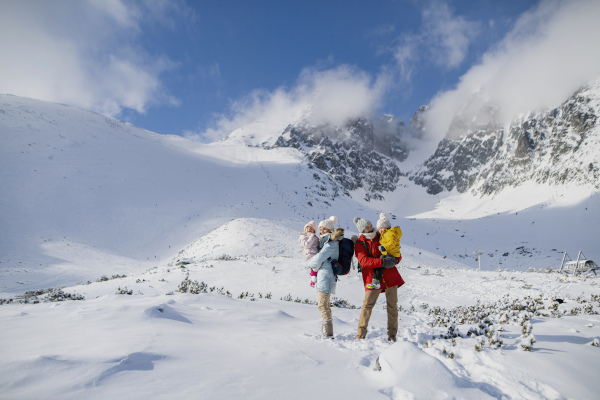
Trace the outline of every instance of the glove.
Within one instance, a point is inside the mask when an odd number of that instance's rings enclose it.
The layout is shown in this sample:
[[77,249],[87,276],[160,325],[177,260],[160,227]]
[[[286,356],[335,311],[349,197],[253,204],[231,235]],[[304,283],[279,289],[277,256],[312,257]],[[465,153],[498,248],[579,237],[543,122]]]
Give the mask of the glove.
[[388,269],[386,268],[390,268],[394,267],[397,262],[397,261],[396,257],[387,257],[382,259],[382,267]]

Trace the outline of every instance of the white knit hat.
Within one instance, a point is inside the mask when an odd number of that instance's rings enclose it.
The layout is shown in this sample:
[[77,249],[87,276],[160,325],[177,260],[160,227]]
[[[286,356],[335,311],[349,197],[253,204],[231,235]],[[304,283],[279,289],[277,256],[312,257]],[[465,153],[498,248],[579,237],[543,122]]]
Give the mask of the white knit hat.
[[337,217],[333,216],[332,216],[328,219],[324,220],[320,222],[318,226],[320,227],[324,227],[328,229],[332,232],[333,232],[338,221]]
[[386,228],[386,229],[390,229],[391,228],[391,224],[387,217],[385,213],[381,213],[380,216],[380,218],[377,223],[377,229]]
[[368,226],[372,226],[372,224],[369,220],[357,217],[356,216],[353,220],[358,230],[359,234],[362,234],[367,227]]

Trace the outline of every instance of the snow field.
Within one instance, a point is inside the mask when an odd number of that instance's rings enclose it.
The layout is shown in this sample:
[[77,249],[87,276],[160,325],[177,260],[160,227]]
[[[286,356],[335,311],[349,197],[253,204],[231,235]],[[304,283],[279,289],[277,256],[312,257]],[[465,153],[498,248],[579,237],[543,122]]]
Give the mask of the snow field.
[[[592,376],[598,349],[590,345],[600,334],[599,315],[570,315],[569,309],[581,305],[576,299],[600,294],[596,279],[543,273],[475,271],[462,268],[425,267],[404,267],[399,270],[408,284],[399,289],[400,319],[399,343],[386,342],[386,314],[382,295],[374,311],[366,341],[355,340],[359,309],[333,308],[335,340],[320,338],[320,315],[315,304],[304,304],[293,301],[316,301],[316,292],[308,286],[309,278],[294,232],[270,220],[244,219],[234,220],[190,244],[180,255],[141,274],[68,288],[64,291],[85,295],[86,301],[1,306],[0,315],[8,327],[3,334],[7,357],[1,367],[1,388],[12,398],[97,396],[103,398],[124,394],[132,398],[183,396],[194,398],[232,397],[240,393],[251,399],[285,395],[297,399],[318,393],[351,396],[355,394],[399,398],[409,396],[419,399],[456,397],[461,398],[590,398],[599,388]],[[522,327],[512,323],[502,324],[504,343],[500,349],[474,350],[477,338],[432,339],[446,332],[446,327],[430,327],[429,310],[436,306],[447,308],[497,301],[507,293],[514,298],[564,298],[561,310],[567,310],[562,318],[535,317],[532,322],[536,342],[531,353],[521,350]],[[362,278],[355,271],[339,279],[336,296],[359,308],[363,298]],[[209,293],[193,294],[176,292],[184,278],[207,283]],[[255,243],[266,239],[272,244],[273,253],[262,256]],[[263,236],[252,240],[255,229],[266,223],[276,228]],[[287,255],[278,254],[278,246],[286,243],[296,250]],[[242,240],[234,243],[226,233],[234,228]],[[133,295],[115,294],[118,288],[129,288]],[[201,244],[210,236],[215,244],[213,249]],[[474,324],[456,326],[463,334]],[[377,358],[382,371],[376,372]],[[177,265],[183,259],[190,264]],[[280,300],[289,295],[292,301]]]
[[[595,239],[600,221],[598,195],[582,193],[540,202],[533,197],[539,188],[523,188],[526,193],[510,192],[490,201],[468,197],[432,198],[419,188],[404,187],[382,201],[365,202],[359,192],[334,198],[333,188],[323,184],[323,173],[307,167],[292,149],[266,150],[235,145],[235,140],[203,145],[175,137],[157,135],[108,118],[63,106],[1,95],[0,223],[5,233],[0,238],[0,299],[15,298],[29,290],[53,287],[84,296],[86,300],[0,305],[0,397],[13,399],[68,398],[304,398],[320,395],[336,398],[427,399],[463,398],[532,399],[594,399],[600,387],[593,375],[600,349],[591,345],[600,338],[598,278],[542,272],[549,267],[557,268],[565,250],[574,258],[581,247],[587,257],[599,261]],[[340,279],[335,297],[353,309],[333,307],[335,341],[320,338],[321,318],[297,240],[305,222],[337,216],[348,237],[356,233],[351,219],[358,215],[375,223],[382,210],[403,230],[401,273],[407,284],[399,290],[400,328],[397,343],[387,342],[385,301],[381,296],[374,310],[366,340],[354,341],[364,292],[361,278],[355,270]],[[493,322],[504,338],[501,348],[493,349],[484,337],[441,339],[448,326],[432,326],[432,310],[495,304],[507,297],[523,302],[541,298],[546,312],[561,318],[534,316],[530,323],[535,340],[531,352],[521,349],[526,340],[519,322]],[[184,280],[206,284],[205,293],[183,293],[177,290]],[[455,325],[463,335],[477,326],[476,322]],[[472,251],[483,249],[481,273]]]

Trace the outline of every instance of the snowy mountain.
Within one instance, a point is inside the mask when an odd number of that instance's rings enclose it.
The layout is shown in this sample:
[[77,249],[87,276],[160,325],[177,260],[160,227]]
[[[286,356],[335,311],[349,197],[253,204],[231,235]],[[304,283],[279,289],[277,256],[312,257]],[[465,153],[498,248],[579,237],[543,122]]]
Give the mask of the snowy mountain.
[[2,195],[0,199],[0,223],[6,233],[0,239],[1,290],[15,289],[20,285],[25,289],[43,287],[47,276],[63,275],[66,284],[89,279],[119,264],[135,265],[144,270],[149,261],[166,258],[199,236],[234,218],[249,216],[300,220],[324,217],[336,196],[335,188],[321,184],[329,178],[324,173],[305,167],[297,154],[289,149],[270,151],[223,142],[201,145],[179,137],[155,134],[110,118],[65,106],[12,96],[2,95],[0,99],[0,126],[1,138],[0,159]]
[[383,192],[393,192],[402,173],[395,161],[403,161],[407,158],[409,150],[407,145],[402,139],[406,130],[404,124],[396,122],[393,118],[386,121],[378,120],[376,125],[370,120],[362,118],[349,121],[342,127],[326,125],[317,127],[306,124],[299,124],[295,126],[288,126],[272,145],[262,144],[266,148],[289,147],[301,150],[308,163],[332,177],[343,188],[345,195],[360,188],[365,190],[365,200],[369,201],[371,198],[382,199]]
[[407,188],[406,179],[426,188],[428,194],[457,191],[462,194],[468,191],[476,196],[490,196],[498,194],[507,188],[525,188],[527,182],[554,187],[561,194],[574,184],[588,188],[591,195],[599,190],[600,142],[600,127],[597,122],[600,115],[600,81],[585,86],[556,109],[529,113],[506,128],[493,122],[493,110],[482,110],[486,115],[478,120],[470,121],[460,115],[456,115],[448,134],[422,164],[406,163],[407,158],[419,147],[425,147],[429,106],[423,106],[412,116],[409,127],[390,116],[374,119],[361,118],[349,121],[341,126],[324,125],[314,126],[305,119],[300,119],[277,132],[277,128],[267,127],[264,120],[257,126],[249,126],[233,132],[223,140],[268,149],[286,147],[298,149],[307,164],[325,173],[335,197],[340,192],[350,196],[352,192],[366,200],[383,200],[400,187]]
[[[476,127],[468,124],[459,132],[464,132],[458,139],[446,138],[441,141],[436,151],[416,173],[411,174],[410,179],[427,188],[427,192],[433,194],[455,189],[461,193],[471,190],[473,194],[486,196],[501,192],[505,187],[518,187],[526,182],[555,186],[573,184],[588,187],[591,193],[600,190],[600,82],[593,82],[580,90],[556,109],[529,114],[506,129],[488,123],[484,126]],[[456,118],[454,128],[461,123]]]
[[[377,397],[427,399],[462,398],[593,398],[600,388],[594,376],[600,335],[600,290],[595,277],[555,273],[566,249],[574,259],[579,249],[596,262],[600,198],[588,181],[551,185],[546,181],[528,180],[486,196],[443,191],[434,196],[409,180],[409,164],[424,133],[423,107],[407,127],[390,117],[375,121],[355,120],[341,127],[315,126],[296,121],[283,127],[259,120],[217,143],[200,144],[179,137],[156,134],[110,118],[66,106],[0,94],[0,313],[1,329],[0,396],[13,399],[54,398],[277,398],[303,399],[318,394],[334,398]],[[387,342],[385,300],[381,296],[374,309],[366,341],[354,340],[365,288],[356,268],[339,280],[333,302],[335,340],[325,340],[319,335],[320,317],[297,238],[305,222],[337,216],[348,237],[357,233],[351,219],[357,215],[375,222],[382,210],[403,230],[400,271],[407,284],[399,289],[400,327],[398,343]],[[592,159],[595,130],[574,129],[576,117],[568,128],[584,138],[576,154],[587,148]],[[533,145],[520,152],[533,168],[544,141],[532,133]],[[568,146],[565,151],[564,165],[575,165]],[[483,132],[478,141],[496,146]],[[382,143],[395,143],[388,151]]]

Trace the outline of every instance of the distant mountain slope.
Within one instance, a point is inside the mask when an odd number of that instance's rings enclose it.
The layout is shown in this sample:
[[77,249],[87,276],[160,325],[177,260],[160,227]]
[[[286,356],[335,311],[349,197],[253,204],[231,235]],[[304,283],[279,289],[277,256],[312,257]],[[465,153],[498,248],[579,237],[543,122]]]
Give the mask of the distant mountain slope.
[[501,127],[489,126],[469,129],[458,139],[444,138],[434,153],[417,172],[410,175],[410,179],[427,188],[428,193],[434,194],[455,189],[462,193],[470,190],[477,195],[489,195],[500,192],[507,187],[517,187],[528,181],[557,186],[568,184],[576,184],[589,187],[594,193],[600,189],[600,81],[585,86],[556,109],[530,114],[513,124],[508,131]]
[[411,119],[409,127],[390,116],[375,119],[361,118],[350,120],[339,126],[325,124],[316,126],[303,119],[293,121],[285,128],[267,121],[259,121],[232,132],[224,141],[269,149],[285,147],[297,149],[308,165],[322,171],[339,186],[339,191],[349,195],[353,193],[366,201],[392,199],[397,188],[406,186],[407,179],[426,188],[426,192],[433,195],[456,190],[460,193],[470,192],[477,196],[494,195],[509,187],[518,187],[527,182],[553,186],[558,189],[566,185],[576,184],[588,187],[591,194],[600,190],[600,80],[586,85],[556,109],[530,113],[511,125],[509,129],[494,123],[493,118],[481,125],[456,114],[452,127],[452,137],[448,136],[439,142],[436,150],[417,165],[412,159],[410,164],[403,163],[414,152],[431,146],[426,141],[428,106],[421,107]]
[[142,263],[171,256],[196,238],[234,218],[243,217],[268,218],[300,221],[328,216],[330,205],[347,197],[336,194],[337,186],[328,184],[327,175],[302,163],[295,151],[288,149],[267,150],[222,142],[207,145],[195,143],[185,139],[152,133],[117,120],[67,106],[0,94],[0,224],[4,233],[0,236],[0,283],[19,281],[24,284],[43,279],[43,274],[33,277],[27,272],[41,270],[51,274],[65,274],[66,280],[96,278],[105,273],[112,273],[122,265],[144,267]]

